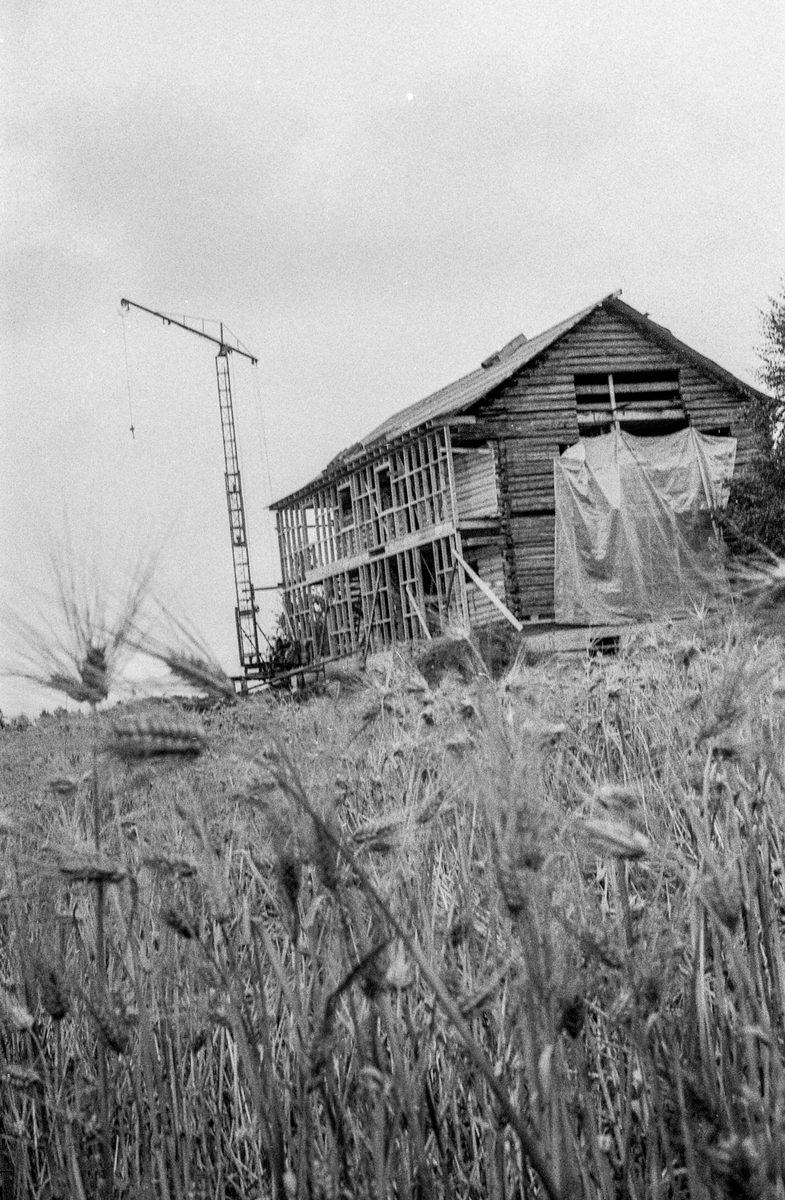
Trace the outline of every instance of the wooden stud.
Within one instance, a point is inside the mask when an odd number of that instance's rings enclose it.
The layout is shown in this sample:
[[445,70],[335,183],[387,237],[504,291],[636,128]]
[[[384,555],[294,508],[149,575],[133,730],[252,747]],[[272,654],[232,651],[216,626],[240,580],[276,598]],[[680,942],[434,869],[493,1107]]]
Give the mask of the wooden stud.
[[374,616],[381,583],[382,573],[381,564],[377,568],[376,579],[368,622],[362,657],[362,665],[365,667],[372,635]]

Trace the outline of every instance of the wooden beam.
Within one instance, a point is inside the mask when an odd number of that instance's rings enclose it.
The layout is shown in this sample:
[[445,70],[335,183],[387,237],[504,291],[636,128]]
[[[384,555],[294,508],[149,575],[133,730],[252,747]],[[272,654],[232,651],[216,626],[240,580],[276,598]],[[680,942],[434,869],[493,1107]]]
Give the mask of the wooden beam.
[[502,614],[513,626],[519,632],[523,631],[523,626],[485,581],[470,567],[457,551],[454,551],[454,555],[466,574],[480,589],[486,596],[499,610]]
[[365,551],[308,569],[302,582],[311,585],[320,583],[329,578],[357,569],[361,566],[371,564],[383,557],[388,558],[407,550],[416,548],[433,542],[440,538],[447,537],[454,533],[454,525],[452,521],[445,521],[433,525],[429,525],[415,533],[405,535],[390,541],[380,548],[380,554],[372,556],[370,552]]
[[450,573],[448,583],[446,594],[444,620],[447,621],[449,613],[449,608],[451,600],[458,565],[457,556],[455,556]]
[[284,619],[290,638],[293,643],[298,641],[292,621],[284,604],[282,611]]
[[577,419],[578,429],[595,425],[611,424],[615,420],[624,423],[641,423],[661,421],[665,422],[670,421],[674,422],[687,420],[687,414],[684,409],[671,406],[655,409],[638,409],[631,406],[621,405],[615,410],[615,414],[606,408],[604,412],[600,411],[579,411]]
[[618,418],[613,377],[612,373],[609,373],[607,378],[608,380],[608,389],[614,425],[618,428]]
[[492,533],[487,533],[480,531],[473,531],[464,531],[462,539],[463,545],[467,547],[487,547],[491,546],[502,547],[506,546],[507,542],[507,538],[504,534]]
[[428,628],[427,622],[414,597],[410,584],[406,583],[405,588],[406,594],[412,607],[418,618],[425,636],[427,640],[432,640],[432,636]]

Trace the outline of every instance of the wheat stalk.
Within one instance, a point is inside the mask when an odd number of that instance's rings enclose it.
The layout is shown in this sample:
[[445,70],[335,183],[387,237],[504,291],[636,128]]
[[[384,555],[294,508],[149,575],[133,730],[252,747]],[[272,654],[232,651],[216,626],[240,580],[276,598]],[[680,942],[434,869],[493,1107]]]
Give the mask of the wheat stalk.
[[103,740],[103,750],[122,760],[132,760],[156,757],[195,757],[203,753],[207,746],[207,740],[202,728],[194,723],[175,719],[139,716],[121,718],[111,722],[109,731]]

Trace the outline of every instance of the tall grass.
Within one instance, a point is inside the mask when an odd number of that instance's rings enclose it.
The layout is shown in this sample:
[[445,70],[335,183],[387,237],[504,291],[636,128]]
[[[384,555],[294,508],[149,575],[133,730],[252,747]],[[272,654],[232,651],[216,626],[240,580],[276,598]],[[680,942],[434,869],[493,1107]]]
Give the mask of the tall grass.
[[[779,640],[732,617],[641,641],[617,659],[516,664],[503,680],[491,682],[480,660],[469,683],[449,674],[433,689],[403,658],[386,677],[349,678],[299,706],[263,698],[193,716],[174,704],[96,714],[92,722],[62,715],[1,737],[8,786],[1,828],[3,863],[0,1019],[2,1196],[269,1197],[701,1197],[785,1197],[785,1075],[783,659]],[[181,648],[168,656],[218,697],[223,689],[214,666]]]

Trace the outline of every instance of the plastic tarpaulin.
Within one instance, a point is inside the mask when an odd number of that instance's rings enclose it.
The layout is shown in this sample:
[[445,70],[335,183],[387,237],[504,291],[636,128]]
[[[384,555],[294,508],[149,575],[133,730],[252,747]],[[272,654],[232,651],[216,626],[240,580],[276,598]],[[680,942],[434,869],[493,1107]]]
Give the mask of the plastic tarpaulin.
[[567,624],[607,624],[689,614],[705,595],[718,560],[718,544],[712,514],[726,505],[735,462],[736,438],[706,435],[689,428],[660,437],[635,437],[622,431],[582,440],[555,459],[555,621]]

